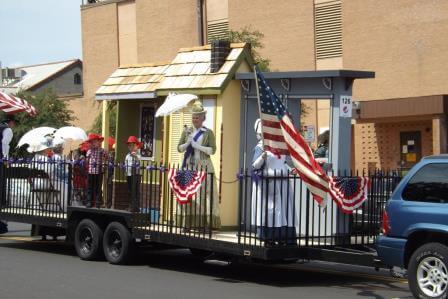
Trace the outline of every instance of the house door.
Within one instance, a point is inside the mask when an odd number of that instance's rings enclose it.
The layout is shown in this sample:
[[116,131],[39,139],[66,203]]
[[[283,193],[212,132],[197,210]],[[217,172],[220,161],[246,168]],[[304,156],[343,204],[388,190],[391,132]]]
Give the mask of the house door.
[[400,166],[406,168],[410,168],[416,164],[420,160],[422,155],[421,142],[421,131],[416,131],[414,132],[400,132],[400,143],[401,157]]

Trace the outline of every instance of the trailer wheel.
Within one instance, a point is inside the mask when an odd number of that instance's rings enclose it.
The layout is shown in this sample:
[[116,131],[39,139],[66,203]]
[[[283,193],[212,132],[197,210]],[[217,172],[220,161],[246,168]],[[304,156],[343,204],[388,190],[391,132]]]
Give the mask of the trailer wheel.
[[130,231],[122,224],[118,222],[111,222],[107,227],[105,231],[103,242],[104,253],[107,260],[112,264],[124,264],[128,263],[131,257],[134,248]]
[[93,221],[89,219],[82,219],[77,226],[75,232],[75,248],[78,255],[81,259],[86,260],[95,260],[101,257],[102,251],[102,244],[103,232],[101,228]]
[[410,289],[416,298],[446,298],[448,287],[448,247],[439,243],[429,243],[422,246],[415,251],[411,257],[408,269],[408,280]]

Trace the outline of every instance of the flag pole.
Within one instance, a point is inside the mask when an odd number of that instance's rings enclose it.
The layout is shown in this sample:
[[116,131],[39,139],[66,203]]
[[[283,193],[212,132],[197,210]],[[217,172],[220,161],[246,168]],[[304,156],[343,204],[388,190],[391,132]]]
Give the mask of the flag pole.
[[261,107],[259,89],[258,83],[257,70],[256,65],[254,65],[254,72],[256,88],[257,98],[259,114],[260,119],[261,131],[261,138],[263,146],[263,151],[265,146],[264,140],[263,131],[262,117],[261,112]]

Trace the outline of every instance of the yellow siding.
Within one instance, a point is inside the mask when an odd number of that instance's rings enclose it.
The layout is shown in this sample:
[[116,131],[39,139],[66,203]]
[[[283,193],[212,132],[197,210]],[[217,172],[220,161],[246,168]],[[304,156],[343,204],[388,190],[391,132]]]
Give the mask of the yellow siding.
[[169,147],[169,158],[168,162],[175,164],[182,164],[183,154],[178,152],[177,147],[183,129],[185,125],[189,127],[192,126],[191,117],[192,119],[191,113],[187,107],[184,111],[178,112],[171,114],[169,122],[170,122],[170,127],[169,138],[170,142]]

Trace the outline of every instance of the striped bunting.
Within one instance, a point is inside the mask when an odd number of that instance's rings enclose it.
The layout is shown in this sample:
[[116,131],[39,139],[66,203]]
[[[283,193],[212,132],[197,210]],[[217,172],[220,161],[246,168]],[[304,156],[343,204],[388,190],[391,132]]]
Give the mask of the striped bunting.
[[205,179],[206,173],[205,171],[196,171],[171,168],[168,175],[169,182],[171,189],[174,193],[177,201],[180,204],[185,204],[189,203],[200,188],[202,183]]

